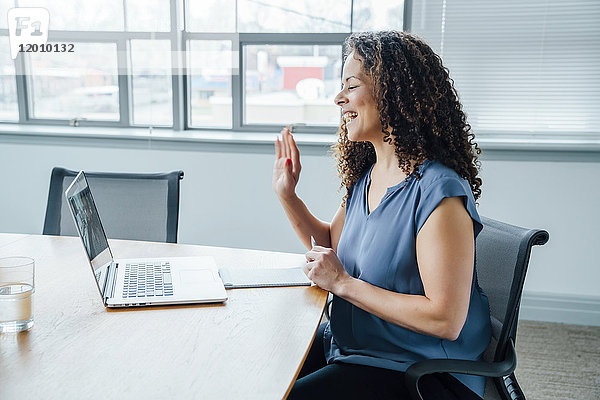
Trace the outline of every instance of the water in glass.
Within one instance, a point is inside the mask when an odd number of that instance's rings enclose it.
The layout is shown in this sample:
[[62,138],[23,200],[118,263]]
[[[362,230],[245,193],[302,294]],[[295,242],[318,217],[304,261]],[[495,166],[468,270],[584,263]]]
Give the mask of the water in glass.
[[32,301],[34,289],[31,284],[23,283],[3,283],[0,287],[0,332],[16,332],[31,328],[33,324],[33,306]]

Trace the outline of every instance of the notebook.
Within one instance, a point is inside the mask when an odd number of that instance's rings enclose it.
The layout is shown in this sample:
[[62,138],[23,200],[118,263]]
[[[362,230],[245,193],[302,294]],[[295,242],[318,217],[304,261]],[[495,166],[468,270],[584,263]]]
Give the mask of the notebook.
[[225,268],[219,269],[219,273],[226,289],[242,288],[265,287],[300,286],[310,286],[312,283],[305,274],[301,268],[296,267],[290,268],[273,268],[251,269]]

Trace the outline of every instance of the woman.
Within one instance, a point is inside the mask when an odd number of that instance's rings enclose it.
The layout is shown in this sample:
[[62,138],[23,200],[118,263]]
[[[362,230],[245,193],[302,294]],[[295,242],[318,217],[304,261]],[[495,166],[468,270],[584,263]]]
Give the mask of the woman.
[[[330,224],[316,219],[294,192],[301,170],[298,147],[286,127],[275,143],[276,155],[273,177],[273,187],[298,236],[310,250],[306,253],[308,277],[316,284],[334,295],[330,323],[321,326],[289,398],[408,398],[402,374],[415,361],[432,358],[455,358],[479,360],[490,339],[489,304],[477,283],[474,262],[475,238],[483,227],[474,203],[481,193],[475,152],[479,152],[450,78],[439,57],[423,42],[411,34],[389,31],[353,34],[347,40],[341,92],[334,98],[343,115],[335,152],[346,196]],[[421,391],[430,399],[477,399],[483,397],[485,382],[483,378],[464,375],[435,374],[421,380]],[[310,246],[310,236],[314,237],[318,245]]]

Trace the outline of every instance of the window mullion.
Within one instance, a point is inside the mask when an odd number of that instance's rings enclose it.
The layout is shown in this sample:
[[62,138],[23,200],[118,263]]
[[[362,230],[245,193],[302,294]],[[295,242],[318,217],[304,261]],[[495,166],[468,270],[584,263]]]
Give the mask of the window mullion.
[[404,0],[403,21],[403,31],[408,32],[410,32],[412,28],[412,18],[413,0]]
[[130,92],[129,66],[128,59],[127,38],[123,38],[116,41],[117,49],[118,82],[119,92],[119,106],[120,116],[119,125],[124,126],[130,126],[131,118],[130,113],[131,109],[130,107],[131,103]]
[[240,36],[238,33],[232,41],[232,89],[232,130],[241,130],[243,123],[244,95],[243,94],[243,81],[242,74],[244,70],[243,61],[244,63],[243,54],[242,43],[240,40]]
[[19,116],[19,123],[26,123],[30,118],[30,105],[27,87],[27,72],[25,64],[25,53],[19,53],[14,61],[15,65],[15,74],[17,89],[17,97]]
[[186,45],[184,35],[184,14],[180,8],[183,7],[183,0],[171,0],[170,4],[171,30],[171,66],[172,88],[173,130],[177,131],[187,129],[187,110],[189,103],[187,96],[187,80],[185,70],[186,62],[183,56],[186,50]]
[[350,8],[351,6],[350,13],[350,32],[353,32],[353,28],[354,12],[354,0],[351,0],[351,3]]
[[126,32],[130,29],[128,28],[127,15],[127,0],[122,0],[123,14],[123,23],[124,31]]

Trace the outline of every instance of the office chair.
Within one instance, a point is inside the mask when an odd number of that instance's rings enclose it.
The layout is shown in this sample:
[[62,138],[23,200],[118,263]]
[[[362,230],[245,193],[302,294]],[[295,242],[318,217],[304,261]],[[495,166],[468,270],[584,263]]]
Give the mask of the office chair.
[[[183,171],[174,171],[167,173],[122,173],[86,172],[86,176],[106,233],[109,238],[177,243],[177,239],[179,204],[180,182],[184,175]],[[47,235],[77,236],[76,226],[70,214],[64,193],[79,171],[55,167],[52,171],[43,234]]]
[[405,381],[413,399],[422,399],[418,385],[419,379],[424,375],[441,372],[468,374],[488,377],[484,399],[521,400],[525,397],[513,373],[516,367],[516,358],[515,345],[518,317],[522,292],[532,246],[545,244],[549,238],[548,232],[541,230],[531,230],[511,225],[488,218],[482,217],[484,228],[478,236],[476,243],[476,264],[478,281],[489,299],[492,327],[492,339],[484,355],[484,361],[477,361],[442,359],[423,360],[412,365],[406,370]]

